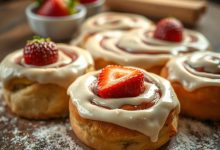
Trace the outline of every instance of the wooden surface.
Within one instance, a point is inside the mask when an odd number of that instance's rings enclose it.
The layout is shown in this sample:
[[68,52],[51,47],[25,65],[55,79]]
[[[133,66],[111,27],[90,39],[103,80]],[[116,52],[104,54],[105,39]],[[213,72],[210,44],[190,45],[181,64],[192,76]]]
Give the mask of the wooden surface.
[[[23,47],[26,42],[26,40],[30,39],[34,34],[31,30],[27,23],[26,17],[25,14],[25,7],[33,1],[31,0],[15,0],[11,1],[7,1],[2,3],[0,3],[0,20],[1,18],[0,25],[0,61],[7,54],[19,48]],[[199,31],[203,33],[210,41],[215,51],[220,51],[220,30],[219,28],[220,24],[220,20],[219,16],[220,12],[220,4],[209,2],[208,4],[208,8],[207,12],[202,18],[194,29]]]
[[169,16],[175,17],[181,20],[183,23],[191,25],[195,25],[200,18],[204,13],[207,7],[207,1],[203,0],[106,0],[107,6],[111,8],[112,10],[137,13],[148,16],[151,16],[155,18],[163,18]]

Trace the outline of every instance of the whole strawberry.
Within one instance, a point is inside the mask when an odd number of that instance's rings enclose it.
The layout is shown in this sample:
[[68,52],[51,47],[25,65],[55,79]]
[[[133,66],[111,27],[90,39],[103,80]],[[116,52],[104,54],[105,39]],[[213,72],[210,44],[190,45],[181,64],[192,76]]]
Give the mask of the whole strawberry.
[[158,23],[154,32],[154,38],[156,38],[162,40],[174,42],[181,42],[183,39],[183,27],[182,23],[178,20],[174,18],[167,18],[163,19]]
[[41,66],[48,65],[53,63],[57,61],[58,59],[58,49],[55,43],[51,41],[49,40],[51,39],[45,39],[37,37],[36,37],[32,40],[27,42],[26,46],[23,49],[23,55],[25,63],[30,65]]

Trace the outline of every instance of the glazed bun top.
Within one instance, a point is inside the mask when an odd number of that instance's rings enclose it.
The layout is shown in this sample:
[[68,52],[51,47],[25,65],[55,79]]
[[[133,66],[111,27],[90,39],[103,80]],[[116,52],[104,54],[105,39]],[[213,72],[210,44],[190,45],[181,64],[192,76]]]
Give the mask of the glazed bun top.
[[25,77],[29,79],[30,80],[38,82],[44,84],[50,83],[59,85],[60,86],[67,88],[72,81],[77,77],[85,73],[88,66],[93,65],[93,61],[91,55],[87,52],[79,48],[74,46],[70,46],[63,44],[57,44],[57,46],[59,50],[58,52],[59,56],[57,61],[53,63],[46,65],[42,66],[38,66],[32,65],[25,63],[23,55],[23,50],[19,50],[12,53],[5,57],[3,61],[1,62],[0,67],[0,79],[5,83],[11,79],[17,77]]
[[94,16],[85,21],[85,22],[82,27],[82,32],[86,32],[93,33],[108,30],[128,30],[136,28],[144,28],[148,29],[152,24],[152,22],[146,18],[142,16],[133,14],[125,13],[107,12],[106,12]]
[[134,66],[142,68],[148,69],[154,66],[163,66],[170,59],[180,54],[191,53],[197,51],[205,51],[209,48],[209,43],[203,35],[195,31],[188,30],[184,30],[184,36],[182,42],[172,42],[160,40],[153,37],[153,27],[152,30],[139,29],[135,29],[130,31],[106,31],[98,33],[93,36],[86,42],[85,47],[91,53],[94,58],[103,58],[106,60],[116,62],[117,64],[124,65]]
[[[130,69],[135,69],[143,73],[143,87],[140,94],[135,96],[112,98],[118,96],[116,95],[110,96],[110,92],[112,94],[112,89],[109,91],[100,94],[96,89],[99,84],[100,75],[103,70],[89,73],[78,78],[68,89],[68,93],[70,96],[73,104],[76,106],[80,116],[88,119],[102,121],[115,124],[129,129],[137,131],[149,137],[153,142],[157,141],[159,133],[167,119],[167,118],[171,111],[175,109],[179,110],[179,103],[177,98],[169,82],[166,80],[156,75],[137,68],[132,67],[128,67],[118,74],[114,72],[121,68],[119,67],[112,72],[106,71],[106,68],[103,69],[110,74],[107,75],[110,79],[110,85],[113,88],[120,85],[120,89],[119,87],[115,89],[115,93],[119,95],[126,91],[128,92],[129,86],[126,86],[126,90],[122,90],[122,86],[130,81],[126,81],[127,75],[124,77],[120,77],[119,80],[123,80],[123,82],[117,85],[118,79],[114,80],[113,74],[116,74],[116,76],[122,76],[122,74],[126,74]],[[138,87],[134,87],[140,83],[133,83],[136,77],[138,81],[142,81],[136,76],[132,79],[133,87],[135,88],[128,93],[127,94],[134,92]],[[103,99],[103,94],[108,97]],[[104,83],[108,83],[109,81],[104,80]],[[128,73],[128,76],[131,74],[133,73]],[[100,83],[105,87],[107,86]],[[101,76],[102,79],[105,76]],[[130,80],[131,78],[127,78]]]
[[214,86],[220,86],[220,55],[219,53],[211,52],[199,52],[191,54],[185,56],[181,56],[171,60],[167,65],[168,71],[168,79],[172,81],[176,81],[182,83],[182,84],[186,90],[192,91],[201,87]]

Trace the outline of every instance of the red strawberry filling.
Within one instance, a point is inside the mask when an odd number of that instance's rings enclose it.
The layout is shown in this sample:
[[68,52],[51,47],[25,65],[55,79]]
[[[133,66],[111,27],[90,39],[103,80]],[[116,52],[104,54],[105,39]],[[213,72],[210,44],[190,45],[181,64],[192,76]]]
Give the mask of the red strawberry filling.
[[162,40],[173,42],[181,42],[183,39],[183,27],[182,23],[178,20],[174,18],[167,18],[163,19],[158,23],[154,32],[154,38],[156,38]]
[[98,77],[98,80],[97,93],[100,97],[105,98],[115,98],[130,97],[134,97],[139,95],[145,90],[144,83],[144,74],[139,70],[133,68],[120,66],[110,65],[101,70],[101,72]]

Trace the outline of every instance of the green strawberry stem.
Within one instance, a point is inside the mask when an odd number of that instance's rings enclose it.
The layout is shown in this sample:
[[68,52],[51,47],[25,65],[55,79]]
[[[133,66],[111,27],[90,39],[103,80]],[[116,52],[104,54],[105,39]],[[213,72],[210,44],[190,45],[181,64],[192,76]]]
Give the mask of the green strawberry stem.
[[[77,13],[77,11],[76,7],[79,3],[78,0],[63,0],[65,3],[70,15],[73,14]],[[41,7],[44,3],[46,0],[36,0],[38,7]]]
[[77,13],[76,7],[79,3],[75,0],[67,0],[68,9],[70,14],[73,14]]
[[43,38],[39,36],[33,36],[33,39],[32,40],[28,40],[27,42],[28,44],[35,43],[49,42],[51,42],[51,39],[49,38]]
[[43,5],[43,4],[45,0],[36,0],[36,2],[39,8],[41,5]]

